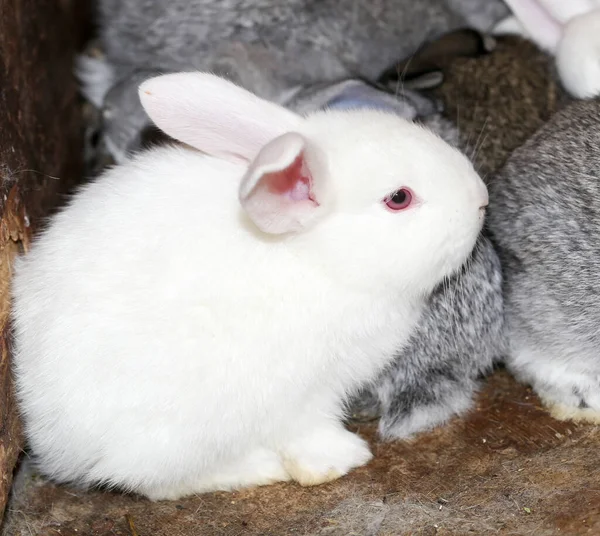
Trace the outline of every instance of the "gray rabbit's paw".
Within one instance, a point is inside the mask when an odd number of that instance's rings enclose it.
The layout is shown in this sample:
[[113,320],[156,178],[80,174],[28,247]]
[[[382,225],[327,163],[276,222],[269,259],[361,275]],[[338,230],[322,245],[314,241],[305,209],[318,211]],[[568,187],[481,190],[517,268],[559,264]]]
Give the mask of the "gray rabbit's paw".
[[[379,423],[379,434],[384,439],[410,439],[419,433],[431,430],[446,423],[455,416],[460,416],[469,410],[473,404],[473,396],[476,385],[474,381],[470,386],[462,385],[456,389],[446,393],[438,399],[419,402],[419,397],[415,394],[411,395],[410,404],[403,408],[396,404],[392,406],[382,417]],[[398,403],[401,403],[403,397],[398,397]]]
[[540,385],[539,380],[534,387],[543,403],[548,409],[551,415],[558,420],[580,422],[584,422],[600,424],[600,383],[597,378],[587,378],[583,376],[577,379],[566,379],[557,384],[551,385],[545,381]]
[[564,357],[567,353],[554,356],[549,351],[522,349],[514,354],[508,366],[520,380],[530,384],[552,416],[558,420],[579,422],[600,423],[600,368],[589,365],[594,362],[580,355],[580,361],[574,361]]
[[551,415],[557,420],[578,422],[596,424],[600,424],[600,410],[586,407],[575,407],[562,404],[549,400],[550,401],[543,401],[548,408]]
[[347,414],[348,416],[346,420],[352,423],[362,423],[371,422],[379,418],[381,411],[381,407],[379,399],[376,392],[369,388],[365,388],[349,402]]
[[554,418],[565,421],[584,422],[600,424],[600,382],[598,376],[592,377],[569,375],[559,380],[555,379],[551,380],[545,379],[532,382],[533,387],[546,407]]

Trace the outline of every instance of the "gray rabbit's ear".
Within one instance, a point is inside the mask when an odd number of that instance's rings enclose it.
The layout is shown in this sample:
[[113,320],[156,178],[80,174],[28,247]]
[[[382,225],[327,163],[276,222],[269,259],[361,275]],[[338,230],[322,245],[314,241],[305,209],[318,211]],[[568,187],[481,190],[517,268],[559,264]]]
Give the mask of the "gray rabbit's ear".
[[359,109],[372,109],[381,110],[396,114],[409,120],[430,115],[440,111],[439,104],[428,98],[414,92],[401,90],[397,94],[389,92],[385,88],[376,86],[359,79],[350,79],[330,84],[320,84],[305,88],[296,94],[292,100],[288,102],[288,107],[299,113],[307,113],[322,109],[342,110]]
[[423,73],[420,75],[414,76],[407,80],[399,81],[396,84],[402,84],[407,90],[420,91],[433,89],[440,86],[444,80],[444,73],[440,70]]
[[325,104],[327,109],[355,109],[366,108],[384,110],[398,115],[407,119],[412,120],[420,116],[429,115],[435,111],[435,109],[431,101],[423,97],[411,99],[405,98],[403,94],[396,95],[369,85],[358,80],[353,83],[347,84]]
[[405,84],[411,83],[411,89],[429,89],[441,84],[443,80],[443,72],[456,57],[476,57],[490,52],[496,47],[496,42],[493,37],[473,29],[465,28],[446,33],[437,39],[427,42],[412,55],[400,61],[382,73],[377,82],[389,87],[400,82]]

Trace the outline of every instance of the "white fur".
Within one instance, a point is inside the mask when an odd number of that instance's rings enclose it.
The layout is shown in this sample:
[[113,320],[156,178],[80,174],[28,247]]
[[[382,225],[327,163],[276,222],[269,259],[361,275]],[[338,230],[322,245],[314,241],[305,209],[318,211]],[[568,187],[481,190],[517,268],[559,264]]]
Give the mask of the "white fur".
[[575,98],[590,98],[600,95],[600,8],[587,14],[574,17],[565,27],[563,37],[557,49],[556,58],[558,71],[565,87]]
[[[426,296],[440,280],[460,266],[472,248],[482,224],[481,206],[487,203],[487,191],[467,159],[431,133],[396,116],[374,111],[335,112],[292,119],[307,145],[303,154],[312,174],[316,216],[297,231],[281,235],[263,233],[251,222],[238,200],[238,190],[249,165],[239,155],[220,159],[185,147],[150,150],[82,189],[16,265],[13,284],[14,358],[18,396],[29,443],[42,471],[57,480],[91,484],[100,482],[161,499],[219,489],[231,489],[291,479],[308,486],[336,478],[371,458],[367,443],[341,426],[343,399],[379,372],[408,340]],[[166,129],[182,138],[208,140],[209,151],[226,156],[229,141],[244,154],[255,153],[252,128],[262,140],[291,118],[288,112],[263,102],[220,79],[199,73],[167,76],[143,86],[173,112],[161,117]],[[215,90],[196,102],[184,100],[187,112],[213,114],[212,122],[181,125],[177,105],[185,92],[204,81]],[[420,202],[404,212],[392,213],[380,200],[401,186],[413,189]]]
[[531,37],[526,31],[522,23],[513,15],[502,20],[493,27],[491,31],[492,35],[514,35],[525,36],[529,38]]
[[533,40],[543,49],[555,55],[558,71],[565,89],[577,98],[590,98],[600,95],[600,0],[505,0],[514,13],[514,18],[506,19],[495,28],[495,33],[518,33]]
[[[538,44],[541,48],[550,52],[554,52],[557,43],[561,36],[562,27],[560,22],[553,17],[548,4],[552,3],[551,0],[505,0],[507,4],[520,24],[519,26],[522,30],[525,36],[531,39]],[[503,22],[499,24],[509,28],[511,33],[519,29],[513,24],[507,24],[507,22]]]

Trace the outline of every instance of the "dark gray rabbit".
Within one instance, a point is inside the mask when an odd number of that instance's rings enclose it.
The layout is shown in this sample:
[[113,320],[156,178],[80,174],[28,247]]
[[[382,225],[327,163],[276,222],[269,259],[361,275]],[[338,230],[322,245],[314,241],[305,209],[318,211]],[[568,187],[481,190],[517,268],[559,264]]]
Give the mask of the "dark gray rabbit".
[[425,39],[432,38],[448,30],[468,25],[485,31],[509,13],[501,0],[434,0],[415,2],[411,0],[288,0],[284,2],[271,0],[99,0],[102,42],[108,58],[119,74],[130,72],[131,68],[179,70],[207,67],[207,62],[218,64],[220,58],[237,58],[239,71],[246,71],[244,63],[255,64],[258,73],[253,80],[244,79],[245,73],[227,72],[227,76],[240,77],[241,84],[254,90],[253,86],[267,80],[276,85],[277,94],[263,95],[267,98],[276,99],[279,92],[294,86],[333,80],[350,75],[373,79],[401,55],[414,51]]
[[556,418],[600,422],[600,229],[600,100],[574,102],[558,113],[526,143],[514,152],[501,172],[489,185],[490,203],[488,223],[502,260],[505,283],[506,317],[509,346],[508,365],[515,375],[532,386]]
[[[397,114],[409,120],[422,119],[436,116],[441,110],[441,102],[422,95],[417,91],[405,90],[392,93],[382,87],[358,78],[348,78],[336,82],[316,83],[289,91],[281,103],[298,114],[303,114],[325,108],[374,108]],[[90,121],[90,130],[86,140],[87,168],[90,175],[94,176],[110,163],[118,162],[127,157],[127,153],[153,144],[173,141],[153,125],[148,123],[145,115],[131,117],[127,122],[119,121]],[[123,90],[122,84],[118,84],[109,91],[103,114],[110,119],[117,116],[119,110],[134,107],[132,92]],[[129,89],[135,88],[147,77],[148,71],[139,71],[125,81]],[[447,128],[453,138],[455,129],[438,121],[435,125],[436,130]],[[98,130],[104,128],[105,137],[98,136]],[[122,152],[121,147],[127,147],[128,151]],[[112,159],[110,154],[119,156]]]
[[509,13],[502,0],[328,0],[174,0],[98,0],[101,47],[106,55],[102,58],[82,56],[79,68],[85,95],[103,109],[102,145],[116,161],[123,161],[127,155],[141,147],[141,131],[150,123],[136,98],[139,81],[160,73],[198,69],[222,75],[265,98],[281,103],[298,89],[318,83],[331,83],[355,77],[373,81],[381,71],[398,58],[411,53],[424,41],[448,30],[468,25],[482,29],[488,29]]

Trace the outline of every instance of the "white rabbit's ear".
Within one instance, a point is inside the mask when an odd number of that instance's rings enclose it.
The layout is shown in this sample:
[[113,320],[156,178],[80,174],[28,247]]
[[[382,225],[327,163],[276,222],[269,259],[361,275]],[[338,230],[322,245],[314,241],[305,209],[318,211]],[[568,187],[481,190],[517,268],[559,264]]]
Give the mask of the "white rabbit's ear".
[[248,91],[218,76],[199,72],[165,74],[149,79],[140,85],[139,92],[141,103],[152,121],[168,135],[208,154],[229,160],[250,162],[263,146],[276,137],[297,128],[303,118],[280,106],[260,98]]
[[504,0],[511,10],[516,18],[521,24],[532,40],[540,47],[552,53],[554,53],[561,38],[563,29],[563,25],[555,18],[544,0]]
[[286,133],[267,144],[260,152],[250,166],[240,185],[239,198],[244,209],[258,228],[264,232],[272,234],[280,234],[299,231],[307,226],[318,212],[319,204],[314,191],[314,178],[305,158],[306,140],[298,133]]
[[600,6],[600,2],[596,0],[538,0],[545,8],[548,13],[556,20],[563,24],[566,23],[574,17],[588,13],[594,10]]

